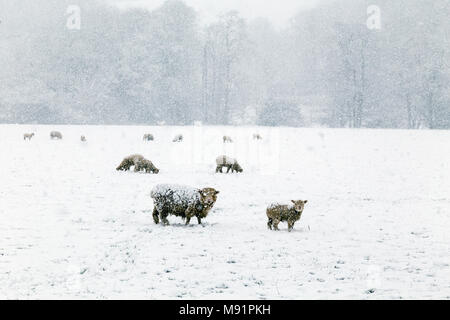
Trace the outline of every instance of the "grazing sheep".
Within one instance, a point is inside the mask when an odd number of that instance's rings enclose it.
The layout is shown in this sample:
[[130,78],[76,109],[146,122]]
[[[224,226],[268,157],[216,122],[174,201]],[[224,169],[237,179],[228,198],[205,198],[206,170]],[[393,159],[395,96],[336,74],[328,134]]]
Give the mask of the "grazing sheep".
[[254,134],[253,135],[253,139],[256,140],[262,140],[262,138],[260,134],[258,133]]
[[159,169],[158,169],[154,166],[152,162],[146,159],[139,159],[139,160],[135,162],[134,172],[139,172],[145,170],[146,173],[152,173],[157,174],[159,173]]
[[58,131],[52,131],[50,134],[50,138],[52,139],[56,139],[61,140],[62,138],[62,134]]
[[242,168],[235,159],[223,155],[216,158],[216,162],[217,166],[216,169],[216,173],[221,172],[219,173],[223,173],[222,169],[224,167],[228,168],[226,173],[230,173],[230,169],[232,173],[236,172],[240,173],[244,171],[243,170]]
[[153,219],[156,224],[158,224],[161,218],[162,224],[169,225],[167,218],[169,214],[181,217],[186,221],[186,225],[188,225],[192,217],[197,217],[198,224],[201,224],[201,219],[206,218],[209,212],[216,202],[219,191],[212,188],[199,189],[187,186],[175,185],[168,185],[164,184],[155,186],[151,192],[151,196],[154,201]]
[[131,166],[135,166],[137,162],[144,160],[145,158],[141,155],[137,154],[124,158],[123,160],[120,164],[116,169],[118,171],[129,171]]
[[182,142],[183,140],[183,135],[179,134],[175,136],[173,140],[173,142]]
[[231,137],[227,136],[223,136],[223,143],[228,143],[226,142],[231,143],[233,143],[233,139],[232,141]]
[[30,134],[26,133],[24,135],[24,140],[31,140],[32,138],[35,134],[33,133]]
[[86,137],[82,135],[80,139],[81,141],[82,142],[86,142],[87,141]]
[[289,232],[291,232],[294,226],[295,222],[301,218],[302,213],[304,209],[304,205],[308,202],[307,200],[301,201],[303,200],[294,201],[296,200],[291,200],[293,204],[286,205],[278,204],[272,204],[267,208],[266,212],[268,219],[268,227],[271,231],[273,226],[275,230],[279,230],[278,228],[278,224],[283,221],[287,221],[288,227]]
[[154,136],[151,134],[144,134],[143,139],[145,141],[154,141]]

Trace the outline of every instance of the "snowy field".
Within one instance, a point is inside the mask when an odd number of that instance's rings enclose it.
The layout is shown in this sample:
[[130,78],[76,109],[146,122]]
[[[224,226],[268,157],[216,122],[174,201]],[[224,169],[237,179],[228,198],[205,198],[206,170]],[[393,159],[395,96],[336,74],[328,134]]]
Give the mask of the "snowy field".
[[[169,299],[450,299],[450,131],[291,129],[212,127],[134,127],[1,125],[0,133],[0,298],[15,299],[50,298],[63,299],[112,298]],[[180,218],[169,216],[170,226],[154,225],[151,215],[153,207],[150,190],[157,183],[175,183],[220,189],[216,205],[200,227],[194,218],[189,227],[184,226]],[[279,232],[267,230],[265,208],[271,201],[287,201],[292,199],[309,200],[302,217],[290,234],[283,222]],[[162,171],[157,175],[121,172],[114,170],[124,157],[139,152],[152,161]],[[236,157],[244,169],[243,174],[215,174],[215,158],[222,153]],[[64,137],[62,141],[50,141],[50,130],[60,130]],[[177,132],[185,135],[185,142],[177,144],[170,142]],[[155,134],[155,142],[142,142],[142,135],[147,132]],[[235,143],[223,145],[223,134],[231,135]],[[24,132],[36,132],[32,141],[23,141]],[[251,140],[256,131],[264,138],[259,142]],[[87,144],[79,141],[82,134],[88,138]]]

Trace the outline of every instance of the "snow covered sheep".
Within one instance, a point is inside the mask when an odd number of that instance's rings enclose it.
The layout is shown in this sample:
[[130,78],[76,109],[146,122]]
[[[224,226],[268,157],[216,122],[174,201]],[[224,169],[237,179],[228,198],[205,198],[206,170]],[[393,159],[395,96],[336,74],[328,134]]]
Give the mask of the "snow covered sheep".
[[62,134],[58,131],[52,131],[50,134],[50,138],[52,139],[56,139],[61,140],[62,138]]
[[85,136],[83,134],[80,139],[82,143],[83,142],[86,142],[87,140]]
[[145,170],[146,173],[152,173],[157,174],[159,173],[159,169],[156,168],[150,160],[144,159],[140,159],[136,161],[134,165],[135,166],[134,169],[135,172],[139,172]]
[[227,168],[227,172],[228,174],[231,169],[232,173],[236,172],[240,173],[244,171],[243,170],[242,168],[237,161],[237,160],[224,155],[216,158],[216,162],[217,166],[216,169],[216,173],[221,172],[219,173],[223,173],[222,169],[225,167]]
[[231,143],[234,141],[230,138],[232,137],[227,136],[223,136],[223,143],[228,143],[226,142]]
[[183,135],[179,134],[175,136],[173,140],[173,142],[182,142],[183,140]]
[[144,134],[143,139],[145,141],[154,141],[154,136],[151,134]]
[[167,218],[169,214],[181,217],[186,221],[187,226],[190,222],[191,218],[195,216],[199,224],[201,224],[201,219],[206,218],[209,212],[216,202],[219,192],[213,188],[207,188],[199,189],[187,186],[162,184],[154,187],[151,193],[154,203],[153,218],[155,223],[158,224],[161,218],[162,224],[169,225]]
[[143,160],[145,159],[142,155],[136,154],[134,155],[132,155],[125,158],[123,160],[120,164],[116,169],[118,171],[129,171],[131,166],[135,166],[138,162]]
[[28,134],[30,133],[25,133],[24,136],[24,140],[31,140],[32,138],[35,134],[34,133]]
[[278,224],[285,221],[288,223],[288,227],[289,233],[293,229],[295,222],[301,218],[302,213],[304,209],[304,205],[308,202],[307,200],[301,201],[303,200],[294,201],[296,200],[291,200],[292,204],[285,205],[281,204],[272,204],[268,206],[266,212],[268,219],[268,226],[272,231],[272,225],[275,230],[279,230],[278,228]]

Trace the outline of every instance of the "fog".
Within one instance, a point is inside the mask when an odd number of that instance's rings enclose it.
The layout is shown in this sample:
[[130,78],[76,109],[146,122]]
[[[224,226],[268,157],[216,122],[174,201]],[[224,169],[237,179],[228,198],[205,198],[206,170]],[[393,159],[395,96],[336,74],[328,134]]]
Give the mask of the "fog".
[[171,0],[137,5],[124,1],[74,0],[0,0],[0,123],[85,124],[172,124],[189,125],[195,122],[211,125],[253,125],[311,127],[441,129],[450,129],[450,2],[446,0],[388,0],[366,1],[354,0],[309,2],[277,1],[280,9],[276,9],[272,0],[256,8],[255,1],[227,2],[185,1]]

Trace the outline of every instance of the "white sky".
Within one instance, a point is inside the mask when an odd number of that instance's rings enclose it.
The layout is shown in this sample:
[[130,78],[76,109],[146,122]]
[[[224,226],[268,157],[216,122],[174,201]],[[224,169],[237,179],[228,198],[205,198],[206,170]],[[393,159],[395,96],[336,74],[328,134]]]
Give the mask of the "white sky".
[[[315,6],[320,0],[183,0],[186,4],[194,8],[198,13],[201,20],[206,23],[213,21],[220,14],[230,10],[235,10],[239,11],[241,15],[249,20],[259,17],[264,17],[268,19],[277,27],[282,27],[286,25],[290,18],[294,16],[299,11],[303,9],[307,9]],[[161,5],[165,0],[109,0],[116,3],[123,7],[136,6],[140,6],[153,9]]]

